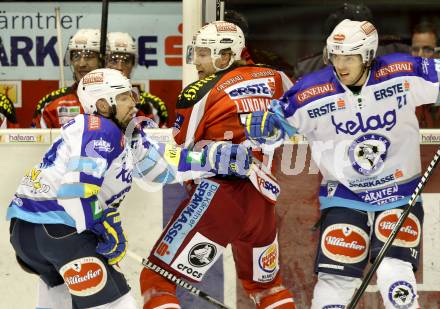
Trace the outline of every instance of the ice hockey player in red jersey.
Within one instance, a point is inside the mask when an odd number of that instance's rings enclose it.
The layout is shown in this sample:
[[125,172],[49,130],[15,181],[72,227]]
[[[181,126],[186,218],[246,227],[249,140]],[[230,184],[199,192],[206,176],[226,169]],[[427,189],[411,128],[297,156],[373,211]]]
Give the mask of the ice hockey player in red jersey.
[[[177,276],[193,281],[201,281],[208,270],[224,251],[227,245],[231,243],[238,276],[246,292],[258,308],[295,309],[293,296],[283,285],[280,273],[279,256],[274,205],[280,189],[270,172],[258,159],[262,160],[262,153],[255,152],[255,163],[247,175],[222,177],[218,176],[194,183],[188,199],[182,202],[153,248],[149,260]],[[187,61],[195,65],[200,79],[186,87],[180,95],[176,106],[177,118],[174,126],[176,143],[197,150],[210,141],[223,141],[227,143],[240,143],[246,140],[243,121],[248,113],[255,111],[266,111],[271,99],[280,97],[292,84],[284,73],[263,66],[247,65],[239,59],[245,43],[241,29],[234,24],[222,21],[210,23],[197,32],[188,50]],[[161,308],[180,308],[179,301],[176,296],[176,286],[150,270],[143,269],[140,279],[141,290],[144,297],[144,309]]]
[[52,92],[45,96],[38,102],[32,123],[32,127],[43,128],[59,128],[79,114],[84,112],[83,111],[77,95],[77,84],[84,75],[100,66],[100,30],[96,29],[79,29],[70,40],[67,49],[67,56],[72,69],[75,82],[72,86],[59,89]]
[[[122,72],[126,76],[130,78],[131,73],[136,64],[137,56],[137,50],[135,41],[128,33],[120,32],[110,32],[107,36],[108,40],[106,60],[106,67],[116,69]],[[151,118],[161,127],[165,126],[168,119],[168,112],[166,104],[162,99],[147,92],[139,90],[139,101],[136,106],[139,111],[137,115]]]

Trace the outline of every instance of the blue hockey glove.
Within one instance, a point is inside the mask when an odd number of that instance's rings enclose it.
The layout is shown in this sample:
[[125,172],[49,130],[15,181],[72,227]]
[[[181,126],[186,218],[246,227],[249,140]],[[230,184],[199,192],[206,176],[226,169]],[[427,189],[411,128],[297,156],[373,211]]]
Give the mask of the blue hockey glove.
[[274,113],[270,112],[266,112],[258,111],[259,112],[250,113],[246,118],[245,132],[248,139],[254,140],[262,144],[268,143],[269,144],[274,143],[284,138],[284,129],[280,122],[278,118]]
[[109,208],[104,210],[99,222],[93,226],[93,232],[98,235],[100,239],[96,249],[96,252],[106,257],[110,265],[116,264],[123,259],[126,253],[127,247],[127,241],[122,228],[119,212],[114,208]]
[[226,142],[215,142],[205,146],[203,150],[203,157],[205,162],[203,165],[208,167],[208,170],[218,175],[227,175],[246,178],[250,170],[250,167],[252,163],[252,155],[251,150],[240,144],[234,144]]

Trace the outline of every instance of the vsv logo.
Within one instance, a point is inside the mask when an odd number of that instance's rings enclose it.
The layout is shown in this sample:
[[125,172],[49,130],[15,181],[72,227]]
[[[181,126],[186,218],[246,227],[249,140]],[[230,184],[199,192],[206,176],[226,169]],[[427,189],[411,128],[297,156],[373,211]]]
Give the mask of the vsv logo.
[[396,110],[395,109],[386,112],[382,115],[373,115],[364,120],[361,113],[357,112],[355,120],[349,120],[345,122],[337,122],[334,115],[331,116],[332,124],[334,125],[337,134],[345,134],[356,135],[360,131],[364,133],[370,131],[386,128],[386,131],[390,131],[397,123],[397,119]]

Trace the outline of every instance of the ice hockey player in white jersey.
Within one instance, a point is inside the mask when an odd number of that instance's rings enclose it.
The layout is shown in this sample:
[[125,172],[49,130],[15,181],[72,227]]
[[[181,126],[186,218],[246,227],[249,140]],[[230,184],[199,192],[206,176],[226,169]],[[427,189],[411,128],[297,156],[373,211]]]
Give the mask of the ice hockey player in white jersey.
[[[378,42],[377,30],[371,23],[346,20],[337,25],[327,40],[326,55],[329,64],[326,68],[306,76],[300,80],[278,101],[273,101],[269,113],[253,113],[247,120],[247,133],[250,138],[264,142],[276,138],[275,132],[285,132],[291,135],[296,131],[308,139],[314,160],[319,167],[323,177],[319,194],[321,213],[320,238],[315,268],[318,275],[312,302],[312,309],[341,308],[348,304],[355,290],[359,286],[364,269],[369,261],[374,260],[397,221],[403,207],[407,204],[421,176],[419,129],[414,109],[419,105],[436,102],[439,92],[439,60],[411,56],[404,54],[393,54],[375,58]],[[386,308],[419,308],[416,282],[413,270],[418,267],[423,219],[422,203],[418,200],[385,258],[377,270],[377,283]]]
[[[81,80],[78,87],[78,96],[85,113],[77,116],[62,127],[61,134],[50,147],[39,164],[33,167],[23,178],[7,210],[7,219],[11,220],[10,231],[10,241],[16,253],[18,263],[26,270],[39,276],[44,285],[40,292],[37,308],[65,309],[70,308],[138,308],[123,275],[113,267],[125,256],[127,243],[117,208],[130,188],[133,175],[158,182],[168,182],[184,179],[186,170],[195,169],[202,175],[245,173],[249,170],[249,151],[240,145],[213,143],[209,144],[202,153],[194,153],[170,145],[155,143],[149,139],[141,125],[133,126],[133,117],[137,112],[130,82],[121,72],[111,69],[99,69],[88,73]],[[236,162],[235,157],[243,161]]]

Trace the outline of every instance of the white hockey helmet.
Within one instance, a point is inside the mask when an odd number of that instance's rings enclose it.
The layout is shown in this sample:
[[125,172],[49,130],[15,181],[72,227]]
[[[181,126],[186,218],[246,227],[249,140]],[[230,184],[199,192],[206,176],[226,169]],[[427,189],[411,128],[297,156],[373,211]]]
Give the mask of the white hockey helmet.
[[77,91],[78,97],[85,114],[93,114],[97,112],[96,102],[100,99],[105,99],[112,107],[116,105],[116,96],[119,94],[132,91],[132,86],[129,79],[124,76],[120,71],[114,69],[104,68],[94,70],[88,73],[80,80]]
[[107,34],[108,43],[107,48],[107,53],[112,53],[116,52],[121,53],[127,53],[136,56],[137,52],[136,46],[134,38],[127,33],[121,32],[111,32]]
[[215,66],[215,61],[221,57],[222,51],[229,49],[232,51],[232,55],[230,63],[225,69],[229,67],[235,60],[240,60],[242,51],[245,46],[245,38],[241,29],[237,26],[235,24],[223,21],[215,21],[208,24],[201,28],[193,37],[192,44],[187,49],[186,62],[189,64],[194,64],[195,54],[195,48],[197,47],[210,49],[213,63],[217,72],[221,70]]
[[69,53],[74,50],[88,50],[98,52],[100,52],[100,38],[101,34],[99,29],[79,29],[72,37],[69,41],[68,48]]
[[330,60],[331,54],[340,55],[361,55],[363,63],[367,65],[370,65],[376,54],[378,46],[378,34],[374,25],[367,21],[354,21],[347,19],[345,19],[337,25],[327,39],[326,49],[327,51],[327,59]]

